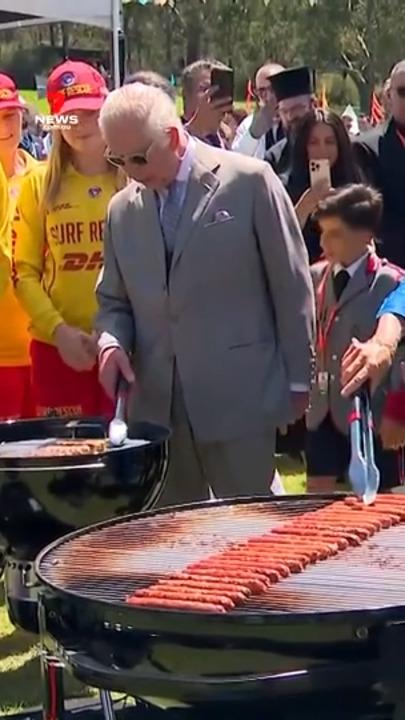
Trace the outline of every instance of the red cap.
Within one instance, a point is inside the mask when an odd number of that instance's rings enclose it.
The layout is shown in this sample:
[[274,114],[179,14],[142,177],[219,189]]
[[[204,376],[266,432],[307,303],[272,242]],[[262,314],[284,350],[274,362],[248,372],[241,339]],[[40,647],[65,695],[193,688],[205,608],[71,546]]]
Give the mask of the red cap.
[[63,113],[78,110],[99,110],[108,94],[108,90],[104,78],[96,69],[84,62],[68,60],[54,68],[48,77],[47,88],[47,99],[52,113]]
[[20,97],[15,83],[11,77],[6,74],[0,73],[0,110],[17,108],[22,110],[24,109],[24,105]]

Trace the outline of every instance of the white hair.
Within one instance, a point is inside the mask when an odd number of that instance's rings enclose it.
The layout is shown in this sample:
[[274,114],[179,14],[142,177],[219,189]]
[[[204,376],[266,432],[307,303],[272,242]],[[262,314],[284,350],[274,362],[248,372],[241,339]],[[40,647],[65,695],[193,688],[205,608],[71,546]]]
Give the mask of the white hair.
[[99,121],[103,134],[124,120],[139,122],[152,137],[157,139],[165,134],[168,129],[174,127],[181,129],[182,125],[177,113],[175,104],[167,94],[159,88],[138,83],[133,83],[114,90],[107,97],[101,109]]

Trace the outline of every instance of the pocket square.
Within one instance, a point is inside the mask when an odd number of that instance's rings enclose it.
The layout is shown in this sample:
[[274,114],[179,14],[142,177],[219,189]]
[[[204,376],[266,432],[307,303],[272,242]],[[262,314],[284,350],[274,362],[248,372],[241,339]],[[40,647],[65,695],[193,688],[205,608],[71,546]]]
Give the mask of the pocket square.
[[234,215],[233,217],[227,210],[222,209],[217,211],[216,211],[214,215],[210,221],[206,223],[205,227],[212,226],[210,225],[218,224],[229,221],[234,219]]

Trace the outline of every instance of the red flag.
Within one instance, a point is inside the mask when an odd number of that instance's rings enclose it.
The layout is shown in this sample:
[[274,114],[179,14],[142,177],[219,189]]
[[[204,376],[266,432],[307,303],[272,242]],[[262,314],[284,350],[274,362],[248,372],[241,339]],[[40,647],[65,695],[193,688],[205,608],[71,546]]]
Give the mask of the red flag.
[[251,79],[249,79],[247,83],[246,96],[246,108],[247,112],[250,112],[252,102],[255,96],[254,97],[253,85]]
[[385,120],[385,114],[384,109],[378,97],[374,90],[371,97],[370,112],[370,120],[372,125],[374,126],[379,124]]

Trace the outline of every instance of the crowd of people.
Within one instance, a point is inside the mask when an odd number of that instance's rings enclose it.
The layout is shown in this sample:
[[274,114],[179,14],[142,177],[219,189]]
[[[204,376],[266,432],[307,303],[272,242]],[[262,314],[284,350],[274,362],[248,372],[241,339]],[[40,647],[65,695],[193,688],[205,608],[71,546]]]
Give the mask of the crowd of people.
[[202,59],[186,68],[183,77],[183,115],[179,118],[173,85],[150,69],[129,76],[122,87],[109,93],[104,76],[88,63],[67,60],[55,67],[48,76],[47,96],[51,114],[77,116],[78,123],[45,135],[29,122],[26,107],[12,78],[0,73],[0,420],[43,416],[111,416],[120,375],[130,383],[129,419],[154,422],[171,427],[169,479],[161,504],[201,500],[213,493],[219,496],[266,494],[274,477],[275,446],[306,455],[309,491],[330,491],[347,472],[350,457],[349,422],[351,393],[370,379],[379,387],[373,394],[376,456],[384,488],[402,482],[398,454],[405,442],[404,397],[401,356],[405,251],[405,210],[400,197],[405,173],[405,60],[394,67],[385,88],[388,121],[363,133],[333,111],[319,108],[315,95],[315,72],[309,67],[286,68],[268,60],[254,75],[255,109],[250,115],[234,109],[232,97],[218,97],[210,79],[213,69],[227,69],[221,63]]

